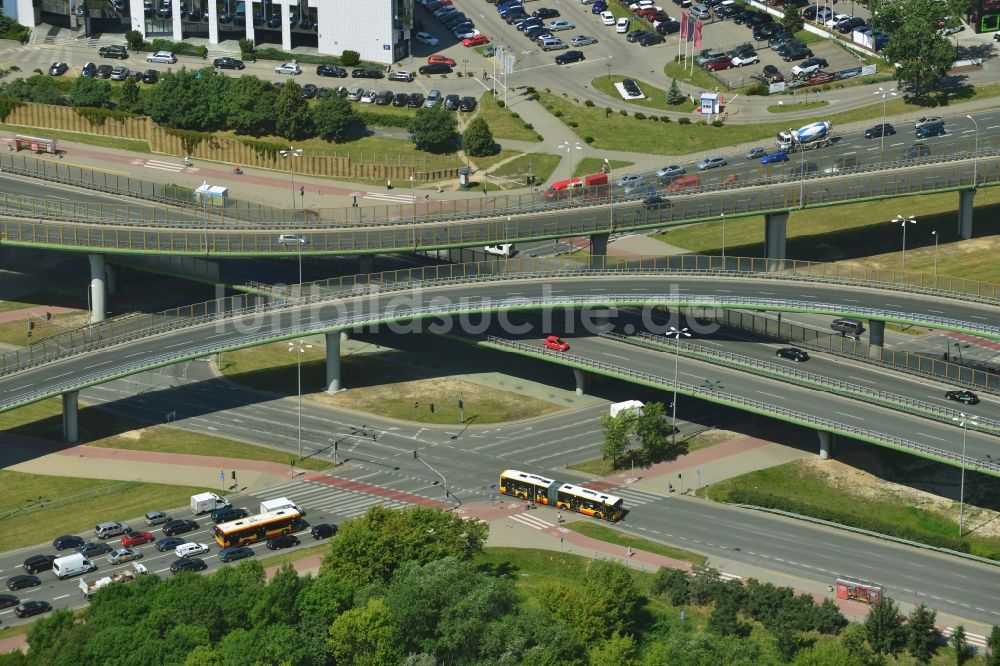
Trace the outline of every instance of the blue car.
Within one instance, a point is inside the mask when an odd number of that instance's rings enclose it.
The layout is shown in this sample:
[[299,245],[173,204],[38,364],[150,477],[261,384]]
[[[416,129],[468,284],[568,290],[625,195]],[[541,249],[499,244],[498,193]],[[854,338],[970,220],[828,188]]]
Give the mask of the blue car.
[[769,164],[785,162],[789,161],[789,157],[784,152],[779,151],[762,156],[760,160],[761,164]]
[[593,4],[592,9],[592,13],[596,15],[601,13],[607,9],[606,3],[598,1]]

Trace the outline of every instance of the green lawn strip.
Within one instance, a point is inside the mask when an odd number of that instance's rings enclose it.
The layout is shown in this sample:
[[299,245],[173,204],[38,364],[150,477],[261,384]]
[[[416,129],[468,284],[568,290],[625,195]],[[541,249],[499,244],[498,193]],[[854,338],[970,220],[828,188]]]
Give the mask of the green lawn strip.
[[827,107],[830,103],[823,100],[810,102],[802,101],[798,102],[769,105],[766,110],[771,113],[781,113],[794,112],[817,108]]
[[830,41],[825,38],[804,29],[795,33],[795,38],[806,45]]
[[[937,231],[940,239],[937,253],[938,275],[1000,283],[1000,265],[990,247],[996,247],[1000,233],[1000,188],[984,188],[977,193],[974,221],[975,238],[970,241],[960,241],[955,231],[958,196],[954,193],[928,194],[912,198],[921,206],[917,224],[907,236],[906,270],[932,273],[934,264],[934,237],[930,232]],[[828,262],[848,260],[898,269],[901,264],[901,238],[898,227],[888,222],[898,211],[887,211],[885,202],[874,201],[855,204],[790,212],[788,224],[787,256],[800,260]],[[699,254],[720,254],[722,222],[713,221],[671,229],[653,237]],[[731,256],[762,257],[764,253],[762,238],[763,217],[750,217],[726,222],[726,253]],[[911,203],[902,201],[899,212],[904,213]]]
[[538,142],[543,139],[534,129],[528,128],[526,123],[511,111],[502,107],[500,103],[490,92],[486,92],[480,99],[478,110],[476,115],[486,120],[495,139],[505,139]]
[[668,80],[675,79],[680,83],[687,83],[696,87],[702,90],[710,91],[723,86],[721,82],[710,74],[700,66],[695,64],[692,71],[689,63],[686,67],[684,63],[671,60],[666,63],[663,71]]
[[[325,378],[325,362],[321,348],[302,352],[302,384],[304,393],[315,393],[315,398],[327,404],[413,422],[454,425],[460,423],[459,398],[464,401],[466,418],[477,425],[506,422],[551,414],[561,409],[558,405],[544,400],[467,381],[460,377],[428,375],[409,365],[380,360],[370,353],[342,356],[342,381],[352,389],[330,397],[323,393]],[[224,354],[222,366],[225,375],[236,382],[266,391],[295,395],[297,386],[297,372],[295,358],[288,354],[286,343],[275,343]]]
[[667,557],[688,562],[694,565],[706,564],[708,558],[699,554],[673,547],[657,542],[641,538],[601,525],[586,521],[569,521],[562,524],[566,528],[588,537],[614,544],[626,548],[630,546],[635,550],[641,550]]
[[152,152],[147,141],[129,139],[66,131],[47,128],[30,127],[4,124],[0,124],[0,129],[21,134],[36,135],[40,134],[45,137],[85,144],[99,146],[118,150],[148,154]]
[[[784,510],[890,535],[938,546],[968,551],[983,557],[1000,558],[1000,537],[979,537],[967,534],[962,540],[957,537],[958,527],[954,519],[919,507],[905,497],[897,501],[866,495],[862,497],[831,482],[821,473],[802,461],[793,462],[731,478],[700,489],[698,494],[716,501],[749,504]],[[899,481],[903,483],[918,482],[921,476],[918,472],[917,478]],[[885,460],[894,453],[887,451],[879,455]]]
[[[0,549],[7,550],[25,547],[62,534],[79,534],[87,539],[92,535],[93,525],[103,521],[130,519],[152,510],[164,510],[174,507],[187,505],[191,494],[205,491],[204,487],[140,483],[111,493],[78,499],[69,505],[59,505],[14,516],[3,521],[4,528],[0,533]],[[0,507],[5,511],[111,487],[120,482],[105,480],[30,474],[0,470],[0,485],[4,486]],[[39,525],[44,525],[44,533],[39,532]]]
[[[639,86],[645,96],[643,99],[632,99],[626,101],[631,105],[643,107],[660,111],[666,111],[670,110],[679,112],[690,111],[690,108],[684,108],[680,105],[674,106],[666,103],[666,89],[657,87],[650,83],[641,79],[634,79]],[[631,77],[613,74],[609,76],[600,76],[591,81],[592,87],[616,100],[621,99],[620,94],[613,85]],[[582,101],[574,99],[575,103],[582,104]],[[687,107],[691,106],[688,100]]]
[[[293,563],[299,560],[314,556],[324,556],[329,549],[330,543],[328,539],[316,545],[301,548],[258,558],[259,563],[266,568],[275,567],[279,567],[287,563]],[[300,540],[312,539],[308,532],[302,532],[297,534]]]
[[[579,160],[575,165],[574,176],[581,176],[591,174],[598,173],[604,164],[604,160],[600,158],[586,157]],[[608,160],[612,170],[624,168],[630,166],[635,163],[621,160]]]
[[[687,444],[689,453],[729,441],[740,435],[727,431],[722,431],[708,430],[686,438],[678,437]],[[601,477],[619,471],[611,466],[609,462],[601,458],[597,458],[566,466],[566,468]]]
[[[55,314],[51,320],[45,320],[34,317],[26,317],[21,320],[10,321],[0,324],[0,343],[21,346],[26,346],[30,340],[36,340],[84,325],[89,319],[89,313],[85,312]],[[26,335],[32,323],[31,338]]]
[[524,186],[526,176],[533,175],[537,183],[543,183],[548,180],[560,162],[560,156],[544,153],[527,153],[502,165],[491,171],[491,175],[515,181],[500,183],[504,187],[511,188]]

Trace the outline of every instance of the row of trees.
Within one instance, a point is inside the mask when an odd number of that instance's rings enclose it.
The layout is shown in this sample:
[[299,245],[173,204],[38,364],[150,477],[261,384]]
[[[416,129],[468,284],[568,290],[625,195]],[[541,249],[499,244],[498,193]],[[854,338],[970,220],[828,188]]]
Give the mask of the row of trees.
[[[365,115],[357,112],[352,104],[338,94],[328,95],[312,106],[302,95],[302,88],[292,79],[278,87],[255,76],[228,77],[210,68],[193,71],[183,69],[162,74],[158,85],[143,86],[128,78],[117,90],[107,81],[89,77],[76,78],[68,94],[54,78],[42,75],[13,80],[0,86],[0,95],[10,99],[50,104],[68,103],[75,107],[98,109],[115,109],[122,112],[147,115],[163,127],[201,132],[232,131],[239,135],[254,137],[277,136],[293,141],[316,136],[326,141],[340,143],[365,133]],[[430,152],[450,152],[458,147],[457,121],[455,113],[439,107],[421,108],[405,123],[416,148]],[[463,144],[470,155],[486,155],[495,152],[494,141],[486,121],[473,119],[463,136]]]
[[[601,452],[604,459],[609,460],[616,468],[626,460],[631,459],[643,464],[672,460],[687,452],[687,442],[676,442],[673,435],[674,429],[672,423],[668,421],[665,406],[661,403],[647,403],[641,411],[631,410],[623,410],[615,416],[607,415],[602,416],[601,423],[603,438]],[[638,443],[639,449],[633,449],[633,441]]]

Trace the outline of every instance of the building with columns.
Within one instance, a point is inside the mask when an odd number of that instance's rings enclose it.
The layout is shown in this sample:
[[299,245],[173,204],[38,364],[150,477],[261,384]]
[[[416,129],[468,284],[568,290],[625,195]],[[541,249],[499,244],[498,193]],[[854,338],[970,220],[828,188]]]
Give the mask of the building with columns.
[[253,40],[257,45],[276,46],[286,51],[298,46],[315,48],[320,54],[339,55],[346,50],[357,51],[365,61],[390,64],[409,56],[414,0],[0,0],[3,13],[29,27],[46,24],[79,30],[86,34],[111,34],[132,29],[141,32],[147,38],[166,38],[177,42],[189,38],[201,38],[212,44],[243,38]]

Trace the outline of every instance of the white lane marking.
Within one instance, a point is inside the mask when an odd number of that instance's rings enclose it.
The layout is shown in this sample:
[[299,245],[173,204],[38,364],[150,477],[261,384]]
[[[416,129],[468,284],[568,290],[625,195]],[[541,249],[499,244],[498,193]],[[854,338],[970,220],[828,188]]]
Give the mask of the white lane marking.
[[783,396],[782,396],[762,391],[758,391],[758,393],[779,399],[783,399],[781,400],[787,399]]
[[53,601],[58,600],[65,598],[67,598],[71,595],[67,594],[65,595],[64,595],[56,597],[53,598]]
[[915,434],[921,435],[940,441],[948,441],[946,439],[930,435],[929,434],[917,431]]
[[863,420],[863,417],[861,417],[841,412],[837,411],[835,411],[835,413],[845,417],[852,418],[860,420]]
[[871,384],[876,384],[876,382],[851,375],[848,375],[848,377],[857,381],[858,381]]

